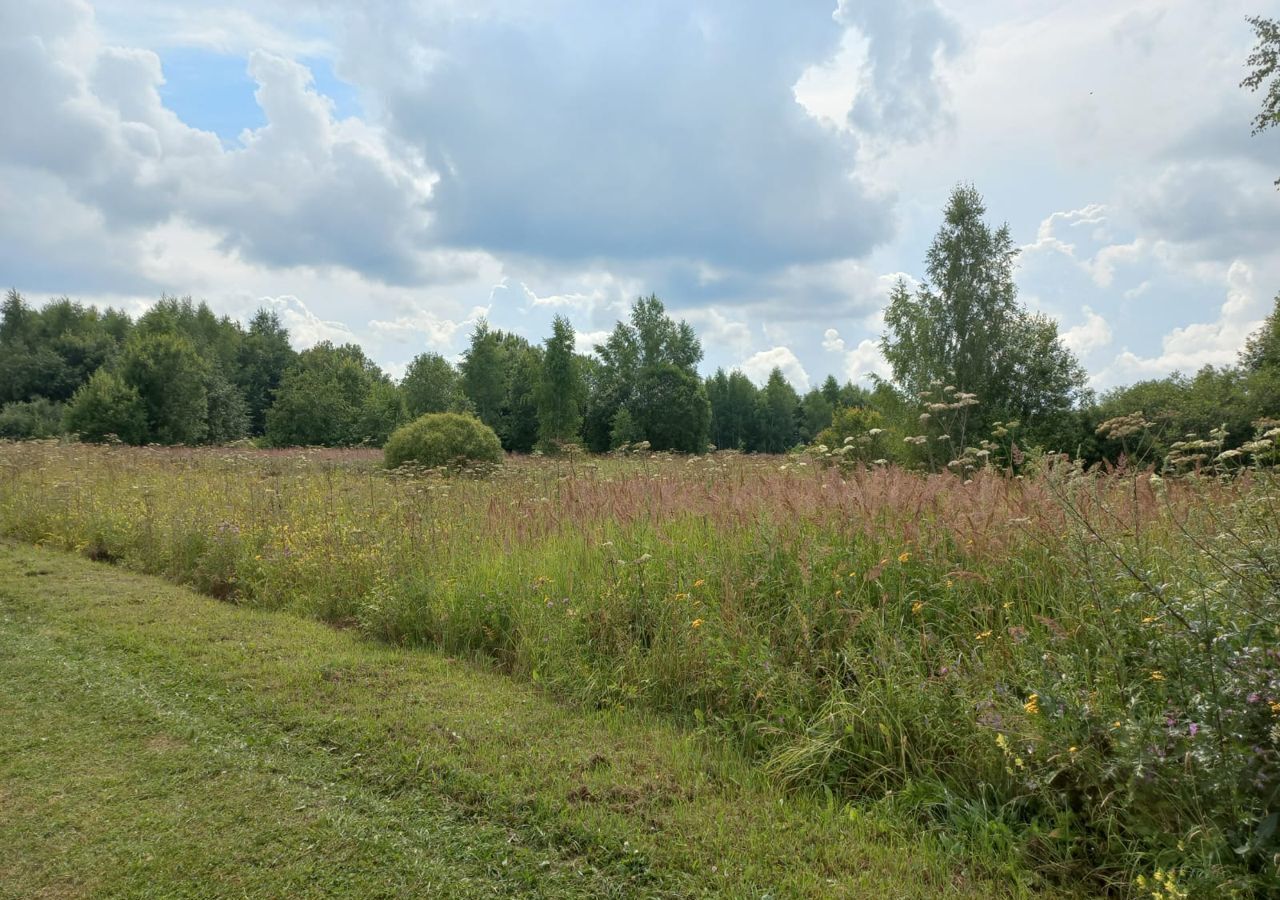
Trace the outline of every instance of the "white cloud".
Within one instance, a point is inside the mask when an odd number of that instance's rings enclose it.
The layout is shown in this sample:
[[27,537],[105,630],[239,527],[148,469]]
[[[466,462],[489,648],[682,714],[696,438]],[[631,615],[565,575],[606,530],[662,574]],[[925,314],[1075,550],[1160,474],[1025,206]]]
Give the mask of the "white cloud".
[[840,337],[839,330],[832,328],[825,329],[822,346],[825,351],[834,353],[843,352],[845,348],[845,341]]
[[1190,374],[1207,365],[1223,366],[1234,363],[1248,336],[1260,326],[1267,310],[1263,295],[1255,289],[1253,272],[1245,262],[1236,261],[1229,267],[1226,277],[1226,297],[1215,321],[1196,323],[1173,329],[1163,336],[1160,354],[1145,357],[1125,349],[1095,380],[1101,385],[1112,385],[1143,378],[1162,377],[1175,370]]
[[856,383],[868,384],[873,382],[872,375],[887,379],[891,376],[891,368],[884,358],[877,340],[864,339],[852,350],[847,353],[845,359],[845,372],[848,379]]
[[739,356],[748,350],[752,342],[751,331],[744,322],[730,319],[717,307],[681,309],[676,315],[690,323],[698,331],[704,350],[713,349],[721,352]]
[[582,354],[593,354],[595,346],[599,344],[604,344],[610,334],[610,330],[599,330],[595,331],[575,331],[575,352]]
[[1081,357],[1085,357],[1097,350],[1111,344],[1113,336],[1112,330],[1107,320],[1087,306],[1082,309],[1085,321],[1062,332],[1061,339],[1064,345]]
[[347,326],[341,322],[324,320],[315,315],[304,303],[295,296],[286,295],[272,298],[263,298],[264,304],[275,311],[285,326],[289,330],[291,342],[296,349],[303,350],[327,340],[338,344],[358,341],[355,333]]
[[757,352],[742,362],[739,369],[758,385],[763,385],[774,368],[779,368],[786,379],[800,392],[806,392],[810,385],[809,376],[798,358],[789,347],[779,346],[766,350]]
[[390,321],[372,320],[368,323],[371,330],[380,333],[400,342],[407,342],[423,336],[429,346],[437,348],[447,347],[463,329],[473,325],[489,311],[486,307],[475,306],[463,320],[452,320],[441,316],[429,309],[423,308]]

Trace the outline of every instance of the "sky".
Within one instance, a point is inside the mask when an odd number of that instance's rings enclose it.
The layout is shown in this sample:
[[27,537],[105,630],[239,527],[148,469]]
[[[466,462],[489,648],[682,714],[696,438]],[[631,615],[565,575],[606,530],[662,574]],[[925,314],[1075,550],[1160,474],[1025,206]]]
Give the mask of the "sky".
[[778,365],[797,388],[888,373],[877,348],[887,294],[897,279],[922,280],[925,254],[952,188],[970,182],[984,195],[992,224],[1008,222],[1019,252],[1019,298],[1054,319],[1100,389],[1232,361],[1280,289],[1280,131],[1250,135],[1261,98],[1239,87],[1253,36],[1245,18],[1267,4],[1229,0],[656,0],[627,4],[585,0],[244,0],[0,0],[0,278],[38,304],[58,295],[138,313],[163,295],[189,295],[241,321],[263,306],[277,310],[300,349],[322,340],[356,341],[394,376],[422,351],[457,357],[479,317],[538,342],[557,313],[570,317],[585,352],[643,295],[654,293],[702,335],[705,371],[736,366],[760,382]]

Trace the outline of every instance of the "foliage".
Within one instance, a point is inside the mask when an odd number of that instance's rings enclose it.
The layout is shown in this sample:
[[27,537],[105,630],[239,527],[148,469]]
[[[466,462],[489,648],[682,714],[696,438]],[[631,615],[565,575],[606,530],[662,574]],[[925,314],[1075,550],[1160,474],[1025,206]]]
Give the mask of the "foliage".
[[539,444],[544,451],[554,452],[566,445],[579,443],[581,437],[582,415],[585,387],[577,357],[574,351],[575,333],[568,319],[557,315],[553,322],[553,334],[546,340],[541,375],[537,390]]
[[424,468],[501,463],[503,456],[502,447],[495,432],[475,417],[456,413],[429,413],[395,430],[390,436],[384,448],[385,465],[389,468],[411,465]]
[[284,374],[293,363],[297,355],[290,345],[287,331],[275,313],[266,309],[259,309],[251,320],[247,331],[240,342],[234,380],[243,393],[248,420],[248,432],[257,436],[265,433],[267,412],[271,406]]
[[1084,388],[1085,374],[1072,353],[1061,343],[1053,320],[1028,313],[1019,306],[1013,272],[1017,252],[1006,224],[993,231],[984,221],[985,205],[974,187],[960,186],[953,190],[941,226],[926,256],[928,279],[912,293],[903,279],[894,288],[885,312],[886,331],[880,346],[898,384],[911,395],[948,384],[963,392],[983,398],[974,423],[980,430],[1001,418],[1032,420],[1051,433],[1077,403]]
[[702,357],[701,344],[688,322],[677,322],[668,315],[662,302],[653,295],[634,302],[628,323],[619,322],[604,344],[595,347],[602,364],[596,376],[596,394],[588,408],[585,436],[591,449],[601,451],[616,443],[614,429],[620,411],[627,410],[626,421],[635,428],[633,438],[647,441],[656,449],[699,453],[705,451],[710,431],[711,410],[704,385],[695,368]]
[[209,364],[199,355],[190,339],[176,332],[157,328],[145,330],[140,326],[123,348],[119,364],[119,373],[124,382],[136,391],[144,410],[147,440],[167,444],[195,444],[204,440],[209,431],[208,418],[209,409],[207,384],[212,376]]
[[282,379],[266,421],[266,440],[274,446],[349,446],[365,443],[378,444],[400,423],[401,411],[398,395],[391,397],[391,380],[354,344],[336,346],[326,341],[301,353]]
[[757,416],[757,445],[760,450],[771,453],[785,452],[796,444],[799,438],[797,424],[800,402],[798,395],[785,378],[779,368],[775,367],[771,371],[765,386],[759,394]]
[[781,783],[824,791],[858,816],[884,803],[978,859],[997,853],[1009,872],[1092,891],[1136,891],[1136,878],[1174,869],[1187,892],[1267,897],[1278,883],[1271,815],[1277,811],[1280,663],[1274,653],[1280,537],[1277,475],[1262,469],[1152,479],[1146,472],[1094,473],[1049,461],[1017,479],[979,468],[966,479],[908,472],[892,466],[837,468],[720,453],[680,460],[655,453],[599,460],[575,474],[558,462],[516,461],[485,479],[384,478],[362,452],[255,453],[190,450],[102,450],[9,444],[0,449],[8,475],[0,481],[0,533],[110,556],[128,566],[229,589],[244,603],[290,608],[358,626],[373,636],[484,658],[502,670],[590,706],[642,706],[699,725],[754,757]]
[[101,368],[91,376],[88,382],[79,389],[68,404],[65,415],[65,428],[85,441],[98,442],[114,437],[127,443],[140,444],[145,440],[148,428],[145,406],[136,389],[111,372]]
[[887,462],[892,452],[887,448],[893,445],[893,435],[886,433],[883,417],[877,411],[863,407],[840,407],[834,414],[830,425],[815,436],[815,448],[821,455],[845,464]]
[[57,437],[62,433],[63,418],[65,414],[65,404],[42,397],[29,401],[18,401],[7,403],[0,407],[0,438],[9,439],[43,439]]
[[55,401],[66,401],[99,368],[112,359],[129,327],[127,316],[110,310],[104,313],[63,298],[53,301],[40,310],[32,309],[16,290],[10,290],[0,308],[0,403],[30,401],[40,396]]
[[426,413],[453,411],[461,412],[465,402],[458,373],[450,362],[437,353],[424,353],[415,357],[410,363],[400,387],[403,394],[407,415],[413,419]]
[[1251,70],[1240,85],[1254,91],[1265,87],[1266,91],[1262,101],[1262,108],[1253,121],[1253,131],[1255,135],[1280,124],[1280,21],[1259,16],[1248,18],[1258,41],[1245,63]]

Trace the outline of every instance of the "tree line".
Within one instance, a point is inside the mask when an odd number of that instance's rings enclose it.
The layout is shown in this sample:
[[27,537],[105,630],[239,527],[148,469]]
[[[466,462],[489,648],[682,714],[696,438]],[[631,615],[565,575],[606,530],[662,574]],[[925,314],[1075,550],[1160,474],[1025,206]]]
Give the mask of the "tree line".
[[297,353],[277,315],[263,308],[245,325],[188,298],[165,297],[137,319],[59,298],[36,310],[12,289],[0,309],[0,437],[35,438],[72,434],[89,441],[115,439],[134,444],[222,444],[249,438],[264,446],[381,446],[396,427],[427,412],[468,412],[491,426],[508,452],[558,452],[573,445],[597,452],[644,445],[656,450],[703,452],[710,447],[779,454],[801,444],[828,443],[871,461],[934,465],[994,436],[1007,448],[1059,450],[1090,461],[1116,457],[1125,448],[1097,432],[1103,421],[1141,411],[1148,425],[1142,437],[1157,454],[1185,435],[1225,426],[1228,448],[1248,440],[1258,423],[1280,415],[1280,304],[1241,352],[1239,364],[1142,382],[1094,396],[1079,361],[1061,341],[1055,322],[1020,305],[1013,277],[1017,252],[1006,227],[992,228],[977,190],[961,185],[952,194],[917,288],[900,281],[889,298],[881,347],[893,375],[866,388],[831,377],[801,395],[775,367],[761,388],[739,370],[699,375],[703,346],[691,325],[673,318],[655,295],[640,299],[592,354],[576,353],[574,328],[561,316],[541,344],[478,321],[458,365],[435,353],[420,353],[397,383],[355,344],[322,343]]

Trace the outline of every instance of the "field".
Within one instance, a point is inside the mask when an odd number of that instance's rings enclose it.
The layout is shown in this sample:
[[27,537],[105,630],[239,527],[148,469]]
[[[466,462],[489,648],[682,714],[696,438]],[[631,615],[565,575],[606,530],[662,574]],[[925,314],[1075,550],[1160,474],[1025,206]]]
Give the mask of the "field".
[[170,579],[240,606],[317,619],[397,647],[427,647],[532,685],[583,714],[654,717],[652,728],[728,754],[823,820],[866,821],[926,835],[932,853],[972,877],[1018,887],[1173,897],[1212,889],[1229,896],[1263,896],[1276,887],[1280,720],[1280,501],[1273,473],[1158,479],[1144,472],[1084,474],[1063,465],[1018,478],[986,470],[968,480],[891,469],[839,469],[805,457],[667,456],[517,461],[488,476],[391,475],[367,452],[136,449],[50,444],[0,444],[0,534]]

